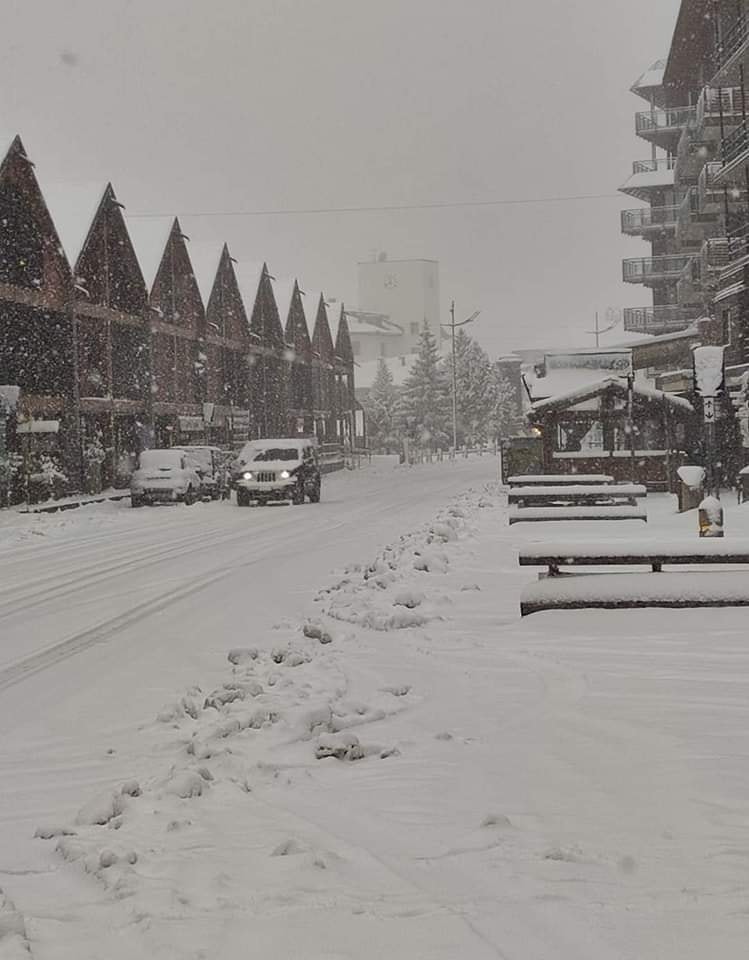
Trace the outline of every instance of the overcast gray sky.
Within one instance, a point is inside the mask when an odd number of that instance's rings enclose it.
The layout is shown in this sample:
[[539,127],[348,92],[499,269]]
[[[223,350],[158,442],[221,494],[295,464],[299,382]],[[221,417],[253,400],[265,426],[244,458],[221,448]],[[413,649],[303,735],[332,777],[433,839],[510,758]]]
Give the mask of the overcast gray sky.
[[636,159],[649,157],[649,146],[635,139],[633,115],[640,103],[627,89],[640,73],[667,50],[680,0],[317,0],[0,0],[0,128],[20,132],[43,179],[110,180],[130,213],[200,213],[409,204],[610,194],[609,199],[433,210],[187,218],[187,231],[196,240],[227,240],[236,258],[266,259],[274,275],[297,275],[302,284],[356,303],[356,263],[383,249],[393,258],[439,259],[444,314],[454,296],[458,315],[482,310],[474,332],[492,354],[522,347],[591,344],[594,311],[649,302],[643,291],[622,285],[620,258],[647,253],[646,245],[619,235],[619,209],[636,204],[615,193]]

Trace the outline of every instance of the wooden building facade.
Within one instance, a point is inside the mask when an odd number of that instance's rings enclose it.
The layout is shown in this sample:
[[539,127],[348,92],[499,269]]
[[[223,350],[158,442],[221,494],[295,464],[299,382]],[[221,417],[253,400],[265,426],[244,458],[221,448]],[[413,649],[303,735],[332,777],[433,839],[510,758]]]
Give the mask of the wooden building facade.
[[[147,447],[197,443],[236,445],[252,437],[315,435],[323,442],[351,443],[354,432],[354,358],[343,307],[332,310],[333,332],[322,294],[304,295],[296,279],[276,291],[266,264],[236,263],[226,245],[216,248],[216,259],[198,283],[189,244],[178,219],[134,218],[125,212],[111,184],[99,186],[90,200],[78,203],[74,190],[41,187],[21,140],[16,136],[0,163],[0,384],[18,396],[3,439],[11,455],[23,454],[27,495],[40,496],[126,484],[139,452]],[[46,473],[47,490],[29,491],[28,480]]]

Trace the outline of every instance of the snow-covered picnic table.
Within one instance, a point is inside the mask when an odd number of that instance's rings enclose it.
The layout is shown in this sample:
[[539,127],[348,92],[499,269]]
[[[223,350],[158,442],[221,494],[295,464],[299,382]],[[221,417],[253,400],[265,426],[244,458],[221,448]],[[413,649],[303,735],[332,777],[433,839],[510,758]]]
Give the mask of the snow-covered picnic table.
[[[568,541],[531,543],[519,549],[520,566],[547,566],[549,575],[525,588],[521,597],[522,616],[548,609],[667,607],[712,607],[749,605],[749,577],[746,571],[683,571],[662,573],[663,565],[710,565],[749,564],[749,540],[669,540],[653,543],[631,540],[592,543]],[[560,567],[650,565],[653,573],[560,573]]]
[[521,596],[521,616],[552,609],[678,608],[749,606],[749,578],[746,571],[728,571],[712,572],[683,571],[660,573],[632,573],[563,575],[540,580],[525,588]]

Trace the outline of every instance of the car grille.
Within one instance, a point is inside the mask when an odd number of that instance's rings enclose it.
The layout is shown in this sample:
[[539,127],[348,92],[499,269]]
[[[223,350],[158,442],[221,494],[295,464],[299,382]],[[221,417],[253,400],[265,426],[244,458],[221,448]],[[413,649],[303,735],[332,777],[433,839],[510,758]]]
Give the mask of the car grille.
[[261,471],[256,474],[256,479],[260,482],[276,482],[276,473],[272,471]]

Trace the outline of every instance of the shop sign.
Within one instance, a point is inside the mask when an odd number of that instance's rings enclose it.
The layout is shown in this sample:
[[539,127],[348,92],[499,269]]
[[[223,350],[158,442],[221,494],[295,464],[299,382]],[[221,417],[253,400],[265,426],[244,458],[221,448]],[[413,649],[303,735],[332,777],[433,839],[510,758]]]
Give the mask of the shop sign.
[[178,422],[180,433],[190,433],[203,432],[205,429],[205,423],[202,417],[192,416],[178,416]]
[[235,433],[247,434],[249,432],[250,424],[250,413],[249,409],[243,410],[234,409],[232,412],[232,431]]

